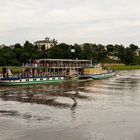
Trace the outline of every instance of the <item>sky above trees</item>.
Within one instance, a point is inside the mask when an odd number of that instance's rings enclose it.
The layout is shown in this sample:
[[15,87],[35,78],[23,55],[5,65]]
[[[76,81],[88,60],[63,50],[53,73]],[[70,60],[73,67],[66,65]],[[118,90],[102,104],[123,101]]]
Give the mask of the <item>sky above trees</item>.
[[139,9],[140,1],[138,0],[84,0],[0,0],[0,44],[13,44],[18,42],[22,44],[26,40],[33,42],[39,39],[43,39],[44,37],[48,36],[52,38],[56,38],[59,42],[72,43],[83,43],[87,42],[91,43],[112,44],[121,44],[128,45],[132,43],[140,45],[140,39],[139,41],[140,31],[140,7]]

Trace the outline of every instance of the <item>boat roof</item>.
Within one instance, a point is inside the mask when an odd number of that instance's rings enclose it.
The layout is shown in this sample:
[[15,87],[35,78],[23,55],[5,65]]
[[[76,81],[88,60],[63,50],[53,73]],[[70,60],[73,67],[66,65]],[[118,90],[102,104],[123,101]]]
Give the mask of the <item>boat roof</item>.
[[72,61],[76,62],[74,61],[81,62],[91,62],[91,60],[85,60],[73,59],[39,59],[39,61]]

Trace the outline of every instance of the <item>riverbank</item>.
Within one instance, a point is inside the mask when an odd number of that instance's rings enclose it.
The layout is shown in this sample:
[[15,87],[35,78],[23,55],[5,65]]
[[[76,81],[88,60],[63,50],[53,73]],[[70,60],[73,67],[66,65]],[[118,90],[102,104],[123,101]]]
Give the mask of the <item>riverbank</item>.
[[123,70],[136,69],[140,69],[140,65],[131,65],[127,66],[126,65],[122,66],[110,66],[109,68],[116,70]]
[[[136,69],[140,69],[140,65],[127,65],[121,64],[117,63],[119,64],[102,64],[105,66],[113,70],[123,70]],[[12,71],[16,72],[21,70],[20,67],[14,66],[6,66],[4,67],[9,67]],[[2,65],[0,68],[0,72],[2,72]]]
[[0,66],[0,72],[2,72],[2,68],[5,67],[6,67],[10,68],[13,72],[17,72],[22,69],[21,68],[20,66]]
[[136,69],[140,69],[140,65],[131,65],[117,64],[102,64],[105,66],[111,69],[116,70],[123,70]]
[[[122,64],[102,64],[105,66],[113,70],[123,70],[136,69],[140,69],[140,65],[127,65],[129,66]],[[10,69],[15,72],[19,71],[22,69],[20,67],[10,66],[9,67]],[[0,67],[0,72],[2,72],[2,67]]]

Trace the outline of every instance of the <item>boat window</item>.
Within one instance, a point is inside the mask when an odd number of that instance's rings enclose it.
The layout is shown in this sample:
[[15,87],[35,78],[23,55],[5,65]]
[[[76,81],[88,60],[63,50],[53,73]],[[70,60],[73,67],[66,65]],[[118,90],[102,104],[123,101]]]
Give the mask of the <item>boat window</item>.
[[19,81],[22,82],[22,80]]
[[33,81],[36,81],[36,79],[33,79]]
[[26,81],[29,81],[29,79],[26,79]]

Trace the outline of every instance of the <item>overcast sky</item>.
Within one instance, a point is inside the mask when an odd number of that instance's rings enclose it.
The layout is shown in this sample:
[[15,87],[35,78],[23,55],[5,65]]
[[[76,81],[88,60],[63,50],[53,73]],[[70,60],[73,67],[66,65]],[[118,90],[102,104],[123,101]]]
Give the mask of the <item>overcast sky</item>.
[[65,42],[70,44],[77,43],[83,43],[87,42],[91,43],[112,44],[122,44],[127,45],[131,43],[135,44],[140,45],[140,0],[0,0],[0,44],[13,44],[18,42],[22,44],[26,40],[33,42],[40,39],[44,39],[45,37],[56,38],[60,42]]

